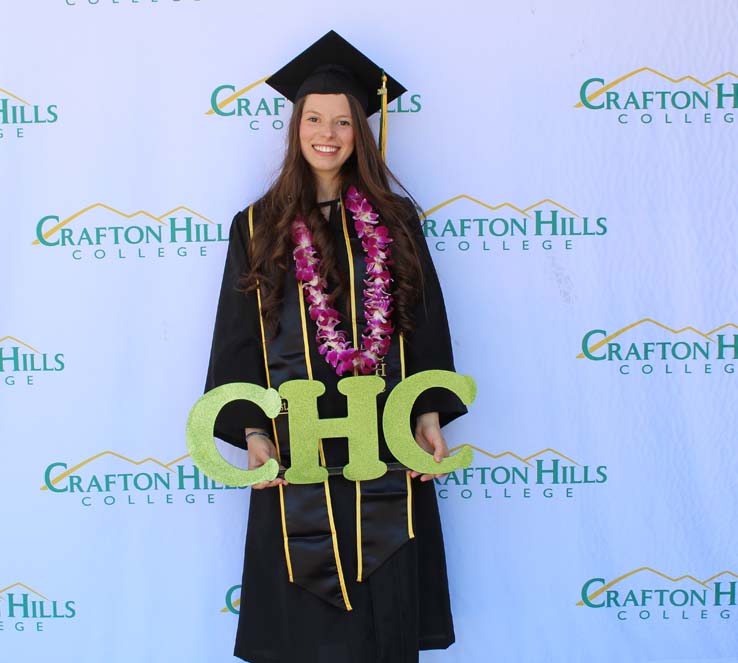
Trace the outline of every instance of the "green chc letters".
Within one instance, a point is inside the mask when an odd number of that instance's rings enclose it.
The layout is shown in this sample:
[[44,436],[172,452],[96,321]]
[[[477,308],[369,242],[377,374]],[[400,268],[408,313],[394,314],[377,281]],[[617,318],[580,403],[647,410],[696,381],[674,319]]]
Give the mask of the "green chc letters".
[[[342,418],[320,419],[316,399],[326,391],[322,382],[311,380],[293,380],[283,383],[278,390],[247,383],[232,383],[215,388],[200,398],[190,411],[186,431],[188,449],[196,466],[210,478],[229,486],[246,486],[274,479],[279,471],[278,462],[272,459],[255,470],[243,470],[226,461],[219,452],[213,437],[214,424],[221,409],[230,402],[244,399],[258,405],[272,420],[279,415],[282,397],[288,401],[291,466],[284,475],[288,482],[298,484],[318,483],[327,479],[328,471],[319,465],[319,443],[323,438],[348,438],[349,463],[342,470],[346,479],[354,481],[375,480],[387,471],[387,465],[379,459],[379,444],[376,397],[384,389],[384,380],[377,376],[351,376],[338,381],[338,391],[347,397],[347,416]],[[456,394],[465,405],[471,404],[477,395],[474,379],[449,371],[431,370],[418,373],[400,382],[388,396],[384,410],[382,424],[387,446],[395,458],[410,469],[423,473],[434,474],[446,473],[468,467],[472,461],[472,449],[466,445],[453,455],[439,462],[417,445],[410,427],[410,418],[413,405],[420,394],[429,388],[444,388]]]

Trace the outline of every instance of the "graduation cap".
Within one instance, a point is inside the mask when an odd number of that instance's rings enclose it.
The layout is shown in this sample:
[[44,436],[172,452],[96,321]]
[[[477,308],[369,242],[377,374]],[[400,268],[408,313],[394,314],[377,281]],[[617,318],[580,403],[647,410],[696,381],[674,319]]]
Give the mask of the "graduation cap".
[[382,117],[380,125],[380,144],[383,156],[386,139],[386,121],[387,105],[406,91],[403,86],[336,32],[331,30],[267,79],[266,83],[278,91],[293,103],[309,94],[351,94],[363,107],[368,117],[381,109]]

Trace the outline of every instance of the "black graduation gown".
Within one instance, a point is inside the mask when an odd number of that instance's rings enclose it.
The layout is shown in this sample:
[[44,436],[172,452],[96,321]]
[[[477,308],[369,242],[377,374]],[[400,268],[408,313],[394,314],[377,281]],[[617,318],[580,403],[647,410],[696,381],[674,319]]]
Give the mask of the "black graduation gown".
[[[417,661],[419,649],[446,649],[454,640],[441,527],[433,482],[411,481],[413,538],[408,541],[405,473],[395,472],[373,482],[361,482],[362,540],[365,544],[363,582],[357,582],[358,565],[356,507],[356,484],[339,476],[329,478],[330,502],[343,582],[339,596],[338,582],[327,588],[328,580],[315,580],[322,598],[289,580],[283,534],[283,508],[287,509],[286,528],[289,535],[309,524],[312,517],[327,522],[321,486],[286,486],[282,496],[277,488],[251,492],[235,656],[252,663],[403,663]],[[237,283],[248,270],[249,214],[245,210],[233,218],[213,340],[206,390],[231,382],[250,382],[267,386],[258,304],[255,294],[243,294]],[[318,401],[320,417],[346,416],[345,398],[335,390],[339,378],[318,352],[313,321],[300,315],[299,286],[292,269],[286,276],[279,334],[267,342],[269,377],[274,389],[287,379],[308,378],[303,339],[308,338],[312,377],[326,384],[326,392]],[[408,204],[408,223],[417,242],[424,273],[424,296],[415,313],[416,332],[403,343],[407,376],[428,369],[454,370],[449,332],[440,285],[414,210]],[[365,271],[364,255],[349,212],[346,216],[351,252],[346,245],[340,205],[332,204],[328,222],[333,230],[339,265],[348,273],[348,259],[353,261],[359,338],[364,328],[362,290]],[[243,449],[245,427],[260,427],[272,432],[272,422],[257,408],[243,401],[226,406],[216,420],[215,435]],[[310,576],[319,550],[332,552],[322,563],[329,577],[336,579],[336,559],[329,543],[310,531],[289,541],[291,570]],[[442,425],[467,411],[461,402],[447,390],[431,389],[420,395],[412,416],[438,410]],[[401,379],[399,338],[394,338],[383,368],[387,389],[378,398],[379,419],[387,392]],[[324,440],[327,466],[343,466],[347,463],[346,440]],[[285,415],[275,419],[282,463],[290,466]],[[372,567],[372,545],[382,548],[387,556]],[[380,434],[380,457],[392,460]],[[254,205],[253,227],[263,221]],[[351,338],[350,324],[341,323]],[[346,595],[352,609],[346,610]]]

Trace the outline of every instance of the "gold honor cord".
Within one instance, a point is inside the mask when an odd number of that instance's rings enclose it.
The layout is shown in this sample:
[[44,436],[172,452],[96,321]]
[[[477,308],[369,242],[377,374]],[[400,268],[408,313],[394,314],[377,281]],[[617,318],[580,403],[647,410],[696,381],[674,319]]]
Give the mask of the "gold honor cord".
[[387,115],[388,111],[387,94],[387,75],[382,71],[382,86],[377,92],[381,97],[380,137],[379,141],[380,153],[383,160],[386,161],[387,133]]
[[[288,574],[289,582],[294,582],[288,539],[285,514],[283,485],[278,485],[284,551]],[[267,349],[265,337],[265,327],[263,318],[260,291],[257,282],[257,287],[256,291],[259,314],[260,325],[265,371],[267,384],[267,388],[271,388],[271,384],[267,353]],[[276,424],[276,420],[272,419],[272,426],[278,461],[281,463],[281,457],[280,448]],[[248,213],[249,238],[253,238],[253,206],[249,206]]]
[[[352,323],[353,343],[355,348],[359,349],[357,344],[358,342],[357,320],[355,294],[355,276],[353,262],[353,255],[350,240],[343,201],[342,199],[340,202],[342,225],[345,242],[349,258],[349,278],[351,291],[350,292],[351,315]],[[354,375],[357,374],[356,369],[354,369]]]
[[[329,483],[328,478],[324,482],[324,486],[329,523],[332,535],[332,541],[337,571],[343,599],[346,607],[347,611],[351,611],[352,607],[350,603],[343,573],[338,544],[338,537],[335,525]],[[313,380],[313,373],[310,355],[305,310],[305,305],[302,282],[298,281],[297,286],[299,298],[302,331],[303,335],[304,349],[307,371],[309,380]],[[319,441],[319,448],[321,465],[325,467],[326,463],[322,440]]]
[[[344,238],[348,256],[350,292],[350,301],[352,328],[353,342],[354,347],[358,349],[358,337],[355,294],[355,276],[353,260],[353,255],[350,240],[343,201],[341,198],[340,203],[342,226]],[[356,536],[357,558],[357,582],[362,582],[363,572],[362,534],[361,511],[361,482],[356,480],[355,485],[356,503],[355,507],[356,513]],[[357,370],[354,368],[354,375],[357,375]]]
[[[377,92],[381,96],[380,129],[379,147],[382,160],[386,162],[387,140],[388,110],[387,91],[387,75],[382,71],[382,86]],[[414,538],[414,532],[412,518],[412,486],[410,474],[406,472],[407,488],[407,503],[408,525],[408,535],[410,539]],[[404,349],[404,336],[400,334],[401,379],[404,380],[406,376]],[[359,515],[360,499],[360,491],[357,482],[357,536],[360,532],[360,519]],[[361,563],[360,536],[357,540],[357,545],[359,548],[359,582],[361,579]]]
[[[407,494],[407,509],[408,531],[408,537],[411,539],[415,538],[413,526],[412,509],[412,499],[413,493],[411,477],[409,472],[406,472]],[[399,336],[401,369],[401,380],[405,380],[406,376],[404,341],[404,336],[401,332]]]
[[[380,154],[383,160],[386,161],[387,141],[388,110],[387,91],[387,75],[382,71],[382,87],[377,91],[381,98],[380,138],[379,140]],[[409,538],[414,538],[414,532],[412,518],[412,486],[410,474],[406,472],[407,486],[407,494],[408,534]],[[406,376],[404,348],[404,336],[400,334],[401,379],[404,380]],[[357,515],[360,502],[360,493],[357,485]],[[361,576],[361,554],[359,554],[359,576]],[[356,532],[360,532],[359,528]]]

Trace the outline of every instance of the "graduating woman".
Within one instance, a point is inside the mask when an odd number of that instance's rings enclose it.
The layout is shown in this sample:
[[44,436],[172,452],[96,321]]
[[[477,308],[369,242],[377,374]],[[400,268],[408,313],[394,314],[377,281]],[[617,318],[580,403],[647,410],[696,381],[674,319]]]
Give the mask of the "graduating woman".
[[[318,404],[320,418],[346,417],[346,399],[336,388],[342,376],[375,374],[385,379],[386,389],[377,397],[379,417],[388,393],[403,378],[427,369],[455,370],[442,295],[414,204],[390,190],[391,176],[374,141],[366,118],[406,90],[336,33],[331,31],[266,81],[294,103],[282,171],[262,198],[233,219],[209,366],[207,390],[236,381],[277,388],[288,379],[313,379],[326,386]],[[288,484],[281,478],[255,486],[250,499],[236,656],[253,663],[401,663],[417,661],[420,649],[444,649],[454,642],[443,543],[432,475],[394,470],[373,481],[352,482],[337,474],[320,484]],[[243,400],[224,407],[214,427],[218,438],[247,449],[250,470],[273,458],[289,468],[289,402],[274,421]],[[458,398],[446,389],[428,389],[417,399],[409,422],[418,444],[438,461],[449,454],[440,427],[467,411]],[[341,468],[348,462],[347,439],[323,439],[319,455],[324,466]],[[392,462],[380,428],[380,458]]]

